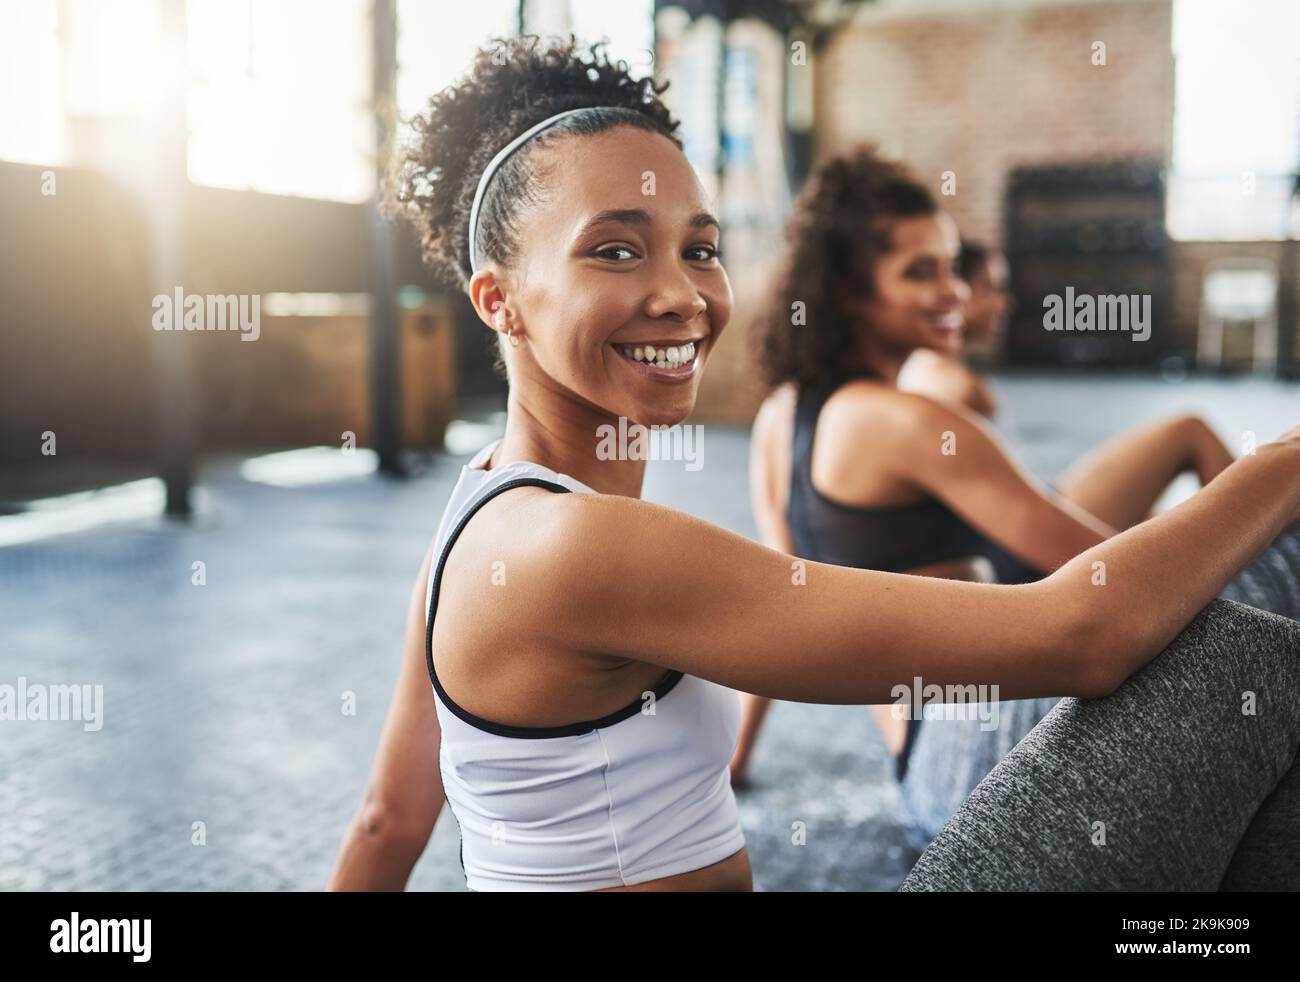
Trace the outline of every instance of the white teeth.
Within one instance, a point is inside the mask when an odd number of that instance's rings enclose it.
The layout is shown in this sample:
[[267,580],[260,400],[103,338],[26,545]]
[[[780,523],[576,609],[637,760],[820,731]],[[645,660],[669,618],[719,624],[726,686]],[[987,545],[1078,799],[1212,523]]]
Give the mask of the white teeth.
[[626,356],[633,360],[664,368],[676,368],[690,363],[696,355],[696,346],[692,341],[682,345],[656,348],[650,345],[626,347],[621,349]]

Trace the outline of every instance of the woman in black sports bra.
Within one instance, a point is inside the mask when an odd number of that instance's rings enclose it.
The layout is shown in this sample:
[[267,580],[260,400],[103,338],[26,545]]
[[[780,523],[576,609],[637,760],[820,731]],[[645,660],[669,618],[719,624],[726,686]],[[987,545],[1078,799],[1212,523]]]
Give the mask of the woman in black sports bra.
[[845,384],[858,378],[888,384],[881,376],[866,369],[837,369],[825,381],[808,387],[799,396],[795,414],[786,517],[796,554],[842,565],[904,573],[942,563],[979,556],[986,539],[939,499],[930,497],[913,503],[867,507],[844,504],[818,489],[812,479],[812,452],[818,417],[827,400]]
[[[959,243],[954,226],[925,187],[899,165],[863,149],[829,162],[809,181],[790,222],[790,252],[772,309],[783,313],[769,322],[762,346],[763,374],[776,389],[757,415],[753,440],[754,508],[765,543],[805,558],[854,567],[987,582],[1024,583],[1039,579],[1076,554],[1145,519],[1173,479],[1190,467],[1205,485],[1233,461],[1231,455],[1204,422],[1187,415],[1126,432],[1079,461],[1050,489],[1016,464],[988,421],[968,408],[899,389],[899,373],[918,351],[948,352],[959,342],[968,287],[958,274]],[[919,721],[896,719],[887,707],[872,707],[902,779]],[[733,780],[742,784],[768,701],[747,695],[740,739],[732,764]]]

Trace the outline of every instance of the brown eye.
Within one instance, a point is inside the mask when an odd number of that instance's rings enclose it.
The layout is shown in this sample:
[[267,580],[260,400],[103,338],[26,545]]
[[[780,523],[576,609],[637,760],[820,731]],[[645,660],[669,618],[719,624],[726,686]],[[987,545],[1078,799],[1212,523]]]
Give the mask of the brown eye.
[[623,261],[636,258],[635,253],[628,247],[619,245],[617,246],[608,246],[597,250],[592,254],[603,259],[608,259],[614,261]]
[[687,257],[693,261],[708,261],[715,260],[720,258],[720,253],[717,248],[710,245],[700,245],[689,248],[686,253]]

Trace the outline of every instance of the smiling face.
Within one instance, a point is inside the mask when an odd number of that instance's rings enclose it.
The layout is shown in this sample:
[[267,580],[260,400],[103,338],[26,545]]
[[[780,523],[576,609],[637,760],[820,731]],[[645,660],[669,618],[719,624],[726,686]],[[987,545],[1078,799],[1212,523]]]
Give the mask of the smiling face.
[[901,354],[920,348],[952,352],[960,349],[964,328],[961,309],[970,292],[953,268],[961,246],[955,225],[947,215],[936,214],[895,220],[891,229],[891,250],[877,261],[873,270],[874,290],[868,298],[849,302],[849,312],[859,317],[867,334],[866,342]]
[[[545,187],[540,199],[520,206],[517,257],[509,269],[482,270],[471,283],[471,295],[484,321],[498,330],[510,329],[521,342],[506,350],[512,386],[526,392],[536,385],[567,396],[599,414],[649,425],[669,425],[683,421],[694,407],[703,368],[731,314],[732,296],[728,280],[717,256],[719,229],[708,212],[700,182],[680,149],[664,136],[624,125],[592,136],[565,135],[534,149],[530,159]],[[492,313],[503,302],[505,316],[497,320]]]

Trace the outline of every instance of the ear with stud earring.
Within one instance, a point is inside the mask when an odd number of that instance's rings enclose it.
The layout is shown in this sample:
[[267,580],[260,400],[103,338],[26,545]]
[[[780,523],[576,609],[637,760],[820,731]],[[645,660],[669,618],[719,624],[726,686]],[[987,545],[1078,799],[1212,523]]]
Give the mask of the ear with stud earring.
[[498,306],[494,314],[494,325],[498,331],[505,331],[506,334],[512,347],[519,347],[519,341],[514,331],[506,329],[506,315],[503,306]]

